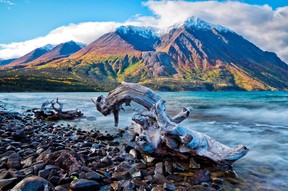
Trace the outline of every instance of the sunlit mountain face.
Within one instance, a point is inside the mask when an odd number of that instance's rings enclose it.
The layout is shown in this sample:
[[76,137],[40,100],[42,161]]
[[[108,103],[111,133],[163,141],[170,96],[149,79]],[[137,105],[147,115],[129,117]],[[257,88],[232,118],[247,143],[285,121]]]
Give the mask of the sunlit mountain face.
[[58,45],[51,49],[39,48],[3,67],[0,72],[4,88],[10,88],[14,84],[25,78],[25,85],[18,87],[23,89],[30,84],[34,85],[39,84],[51,84],[46,88],[57,86],[59,90],[73,90],[81,87],[82,90],[109,90],[117,85],[120,81],[138,82],[154,89],[171,91],[177,90],[288,90],[288,66],[274,53],[264,51],[234,32],[224,27],[208,23],[198,18],[192,17],[185,21],[162,30],[150,27],[122,26],[111,32],[104,35],[85,47],[72,41]]

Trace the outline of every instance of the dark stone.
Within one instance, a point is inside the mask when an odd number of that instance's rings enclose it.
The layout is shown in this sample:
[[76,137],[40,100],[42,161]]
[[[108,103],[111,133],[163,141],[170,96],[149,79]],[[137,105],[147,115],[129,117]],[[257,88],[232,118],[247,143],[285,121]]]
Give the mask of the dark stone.
[[47,179],[49,175],[50,171],[46,169],[42,169],[44,170],[40,170],[38,174],[38,176],[43,177],[41,178]]
[[104,176],[96,172],[87,172],[86,175],[87,179],[90,180],[94,180],[98,181],[103,179],[104,177]]
[[57,166],[55,165],[46,165],[45,168],[47,170],[53,170],[53,169],[58,171],[59,170],[61,169]]
[[81,172],[80,174],[79,172],[79,179],[87,179],[86,174],[85,172]]
[[68,177],[64,177],[59,180],[59,185],[65,184],[69,184],[74,180],[72,178]]
[[0,190],[5,190],[10,188],[14,185],[16,184],[17,180],[17,178],[11,178],[9,179],[0,179]]
[[12,136],[14,140],[19,141],[27,137],[26,136],[24,129],[20,129],[22,130],[16,130],[16,131],[12,133]]
[[16,153],[14,153],[10,155],[7,161],[8,168],[13,169],[21,169],[22,167],[21,162],[20,164],[21,159],[20,155]]
[[74,191],[85,191],[98,189],[100,186],[100,184],[99,183],[95,181],[82,179],[77,179],[79,180],[73,180],[70,184],[70,188]]
[[51,176],[53,177],[49,178],[50,184],[51,182],[54,186],[58,185],[59,181],[60,181],[61,177],[57,176]]
[[45,190],[46,191],[53,191],[55,190],[52,184],[46,180],[40,177],[36,176],[34,176],[26,178],[21,181],[15,186],[10,190],[13,191],[41,191]]
[[39,171],[44,169],[45,168],[45,164],[43,163],[38,163],[40,164],[35,164],[33,167],[33,173],[34,175],[38,175],[38,173]]

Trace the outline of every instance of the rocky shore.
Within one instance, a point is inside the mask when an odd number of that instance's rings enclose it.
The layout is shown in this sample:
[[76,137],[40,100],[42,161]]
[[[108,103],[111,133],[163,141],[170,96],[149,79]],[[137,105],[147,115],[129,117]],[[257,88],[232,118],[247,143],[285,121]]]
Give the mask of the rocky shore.
[[123,137],[127,136],[127,132],[122,130],[116,130],[111,133],[95,130],[87,131],[80,127],[73,127],[68,124],[59,124],[36,119],[30,111],[21,114],[0,108],[0,190],[5,191],[65,191],[70,190],[74,191],[105,190],[143,190],[159,191],[166,190],[171,191],[176,190],[180,191],[191,190],[218,190],[241,189],[241,180],[231,168],[226,168],[206,167],[196,163],[192,158],[190,161],[176,161],[171,158],[154,158],[146,155],[134,148],[133,144],[132,135],[130,141],[126,141]]

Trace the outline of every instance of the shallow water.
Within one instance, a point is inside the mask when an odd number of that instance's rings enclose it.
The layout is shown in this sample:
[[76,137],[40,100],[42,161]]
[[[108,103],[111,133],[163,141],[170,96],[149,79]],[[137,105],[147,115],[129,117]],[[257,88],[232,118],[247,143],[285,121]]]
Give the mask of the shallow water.
[[[184,107],[190,106],[194,108],[191,116],[182,123],[183,126],[203,132],[213,137],[217,140],[231,147],[241,144],[246,145],[250,150],[248,154],[234,164],[234,169],[243,181],[242,185],[229,185],[228,188],[232,190],[239,188],[242,190],[288,190],[288,153],[288,92],[174,92],[164,93],[166,92],[159,93],[166,102],[168,114],[172,115],[177,113]],[[78,108],[83,112],[85,117],[72,121],[67,122],[86,129],[91,129],[95,128],[112,132],[117,129],[113,125],[113,116],[103,117],[96,109],[90,98],[94,98],[100,95],[107,95],[107,93],[88,93],[0,93],[0,100],[9,104],[8,110],[24,111],[29,108],[40,107],[44,101],[59,98],[60,101],[64,103],[64,110],[74,109]],[[120,114],[120,122],[119,128],[124,128],[130,124],[133,108],[139,107],[135,104],[130,108],[125,108],[126,111]]]

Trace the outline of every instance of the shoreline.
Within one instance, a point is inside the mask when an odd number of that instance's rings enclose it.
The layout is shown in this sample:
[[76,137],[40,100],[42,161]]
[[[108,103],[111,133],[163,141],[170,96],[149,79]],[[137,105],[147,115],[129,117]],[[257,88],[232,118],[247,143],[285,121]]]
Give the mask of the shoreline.
[[29,184],[32,181],[39,186],[48,185],[49,189],[62,191],[69,190],[140,190],[211,190],[222,190],[228,186],[242,187],[242,181],[232,169],[221,169],[213,167],[201,167],[192,160],[184,162],[175,161],[171,158],[164,159],[154,158],[141,153],[128,143],[124,142],[122,136],[129,136],[123,130],[119,130],[113,134],[106,132],[92,130],[88,131],[67,125],[53,123],[35,119],[30,112],[21,114],[14,112],[2,110],[0,113],[0,137],[1,141],[0,148],[0,155],[1,159],[0,170],[0,190],[6,191],[20,187],[24,190]]

